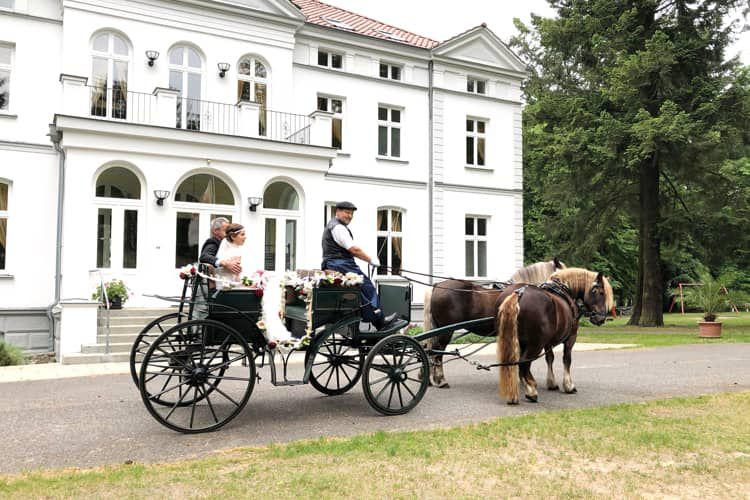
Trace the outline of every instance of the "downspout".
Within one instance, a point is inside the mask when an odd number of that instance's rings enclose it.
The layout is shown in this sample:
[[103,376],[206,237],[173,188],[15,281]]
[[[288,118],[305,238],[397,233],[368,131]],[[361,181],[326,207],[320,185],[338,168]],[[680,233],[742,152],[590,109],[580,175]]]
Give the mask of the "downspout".
[[434,266],[433,261],[434,244],[433,240],[434,234],[434,217],[433,213],[434,209],[434,178],[433,151],[434,147],[433,140],[433,65],[433,61],[431,58],[428,62],[428,123],[429,130],[428,173],[428,239],[428,263],[429,283],[433,283]]
[[59,156],[58,179],[57,225],[56,230],[56,249],[55,272],[54,300],[47,308],[47,316],[50,322],[50,331],[52,338],[52,344],[54,350],[55,334],[55,323],[52,311],[55,306],[59,303],[61,292],[61,255],[64,193],[65,183],[65,169],[66,155],[60,144],[62,139],[62,131],[58,130],[54,124],[51,123],[49,136],[52,143]]

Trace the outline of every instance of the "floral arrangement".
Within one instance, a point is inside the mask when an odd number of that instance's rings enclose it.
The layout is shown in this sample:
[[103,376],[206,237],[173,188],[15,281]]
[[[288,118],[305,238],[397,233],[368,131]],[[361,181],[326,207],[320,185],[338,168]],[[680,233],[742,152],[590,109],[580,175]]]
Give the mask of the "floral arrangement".
[[179,277],[184,280],[189,278],[197,273],[197,269],[193,264],[189,264],[179,269]]
[[263,291],[266,287],[268,282],[268,278],[263,270],[258,270],[250,276],[242,276],[241,281],[242,286],[255,289],[259,296],[263,296]]
[[[114,279],[103,284],[106,291],[107,296],[110,301],[125,303],[131,295],[130,291],[122,280],[118,279]],[[102,286],[100,284],[92,295],[93,300],[103,300]]]

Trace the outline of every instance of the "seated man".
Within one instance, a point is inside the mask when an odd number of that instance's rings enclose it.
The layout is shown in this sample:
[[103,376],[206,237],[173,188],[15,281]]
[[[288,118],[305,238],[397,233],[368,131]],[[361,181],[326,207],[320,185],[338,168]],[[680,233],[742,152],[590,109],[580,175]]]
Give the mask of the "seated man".
[[343,273],[351,272],[364,276],[364,282],[361,287],[363,302],[362,316],[363,320],[371,323],[379,330],[385,328],[399,317],[396,313],[385,317],[380,307],[379,299],[375,287],[370,279],[363,273],[355,262],[354,257],[364,260],[377,268],[381,265],[377,257],[370,257],[358,246],[354,244],[352,233],[347,226],[351,222],[356,206],[349,202],[337,202],[335,216],[327,224],[324,230],[322,238],[323,260],[321,269],[325,270],[329,269]]
[[222,260],[217,259],[216,256],[221,242],[225,237],[225,232],[229,222],[225,217],[219,217],[211,221],[211,236],[204,243],[202,247],[199,259],[200,263],[212,265],[216,268],[224,268],[232,274],[240,274],[242,269],[239,259],[235,257]]

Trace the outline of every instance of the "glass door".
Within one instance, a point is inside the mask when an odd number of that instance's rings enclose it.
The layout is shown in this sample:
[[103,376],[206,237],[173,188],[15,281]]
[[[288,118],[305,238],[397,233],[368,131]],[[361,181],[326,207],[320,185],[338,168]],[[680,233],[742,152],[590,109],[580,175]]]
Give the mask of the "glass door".
[[266,217],[264,223],[264,233],[265,237],[264,246],[264,269],[270,271],[276,271],[295,270],[297,267],[297,231],[298,221],[296,218],[276,217]]

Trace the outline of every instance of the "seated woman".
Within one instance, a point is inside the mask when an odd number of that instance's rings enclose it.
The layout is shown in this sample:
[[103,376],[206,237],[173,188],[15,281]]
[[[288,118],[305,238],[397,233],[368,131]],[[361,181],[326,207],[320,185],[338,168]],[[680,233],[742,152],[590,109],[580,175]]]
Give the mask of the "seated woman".
[[[225,238],[222,240],[216,255],[218,261],[228,260],[235,261],[241,266],[241,261],[246,235],[244,228],[241,224],[233,223],[226,226]],[[217,289],[222,289],[225,285],[223,281],[239,282],[241,277],[239,273],[234,273],[226,266],[222,266],[217,269],[215,275],[217,279],[216,283]]]

